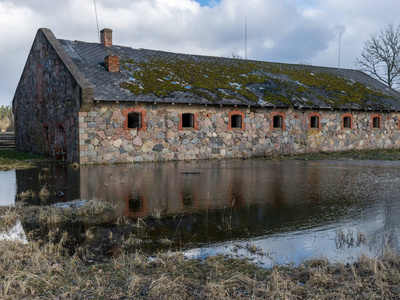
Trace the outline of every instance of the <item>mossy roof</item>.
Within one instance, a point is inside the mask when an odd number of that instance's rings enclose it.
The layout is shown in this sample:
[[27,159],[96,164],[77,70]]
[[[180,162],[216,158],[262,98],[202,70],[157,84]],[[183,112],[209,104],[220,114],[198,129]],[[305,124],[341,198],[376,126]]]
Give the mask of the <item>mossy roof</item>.
[[[125,101],[206,104],[241,105],[279,107],[390,110],[400,110],[400,93],[359,71],[355,70],[267,62],[218,57],[182,54],[115,46],[107,48],[99,44],[74,41],[58,40],[93,87],[94,99],[98,101]],[[104,67],[104,59],[109,53],[120,58],[120,73],[109,73]]]

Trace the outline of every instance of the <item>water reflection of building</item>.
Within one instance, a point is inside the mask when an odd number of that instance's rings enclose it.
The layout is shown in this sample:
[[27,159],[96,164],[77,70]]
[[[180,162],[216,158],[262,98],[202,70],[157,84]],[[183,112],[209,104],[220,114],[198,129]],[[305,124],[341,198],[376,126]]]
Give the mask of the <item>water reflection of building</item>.
[[[339,226],[349,220],[356,222],[365,218],[371,223],[374,239],[383,242],[392,241],[398,245],[397,239],[399,224],[397,216],[399,209],[396,196],[400,191],[400,185],[395,184],[400,176],[400,169],[390,167],[390,171],[374,167],[352,165],[348,162],[274,162],[250,160],[246,161],[213,161],[194,163],[177,162],[173,163],[82,166],[76,170],[66,165],[47,165],[42,168],[28,170],[16,171],[19,192],[31,189],[37,193],[46,184],[53,195],[43,204],[78,199],[92,199],[97,198],[118,205],[118,214],[133,218],[141,218],[163,216],[167,217],[155,225],[152,233],[155,237],[161,230],[166,237],[172,238],[179,227],[179,238],[188,241],[222,241],[233,237],[237,238],[263,235],[281,231],[290,231],[330,226]],[[55,196],[60,190],[66,195],[62,197]],[[28,224],[22,224],[27,228]]]
[[[77,169],[64,165],[47,165],[33,169],[16,171],[17,193],[33,190],[38,195],[42,186],[47,186],[51,193],[51,197],[43,202],[48,203],[78,199],[100,199],[117,205],[119,214],[134,218],[143,218],[147,216],[169,216],[227,210],[239,220],[248,224],[252,231],[263,230],[272,224],[278,227],[282,224],[294,224],[296,228],[304,226],[315,226],[319,223],[328,223],[339,217],[347,217],[350,213],[347,208],[358,204],[360,211],[366,204],[364,199],[376,192],[358,188],[367,178],[360,177],[365,168],[361,170],[353,167],[339,164],[329,165],[317,162],[294,161],[290,162],[273,162],[249,160],[247,161],[214,161],[191,163],[178,162],[137,164],[81,166]],[[60,191],[64,196],[56,196]],[[37,201],[43,204],[37,196]]]
[[[49,204],[62,201],[69,201],[77,199],[80,199],[80,174],[78,170],[71,167],[71,166],[59,164],[45,164],[37,167],[24,170],[16,170],[17,200],[21,199],[20,194],[31,190],[35,196],[25,199],[32,204]],[[48,197],[44,197],[40,198],[40,192],[42,188],[47,189],[50,193]]]
[[124,200],[125,204],[124,209],[124,215],[130,218],[142,218],[148,215],[147,203],[148,205],[147,197],[139,193],[133,193],[129,196],[125,196]]

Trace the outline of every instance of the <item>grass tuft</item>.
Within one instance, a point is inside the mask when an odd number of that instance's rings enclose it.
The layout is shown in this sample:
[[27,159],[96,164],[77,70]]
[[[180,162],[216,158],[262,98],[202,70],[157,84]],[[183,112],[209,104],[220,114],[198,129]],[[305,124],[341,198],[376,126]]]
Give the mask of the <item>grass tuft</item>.
[[50,196],[51,194],[47,187],[47,185],[45,185],[40,189],[39,194],[39,196],[42,201],[43,201],[47,200]]
[[36,197],[36,193],[34,191],[29,189],[30,190],[28,190],[24,192],[20,192],[19,197],[23,200],[29,199],[30,198],[34,198]]

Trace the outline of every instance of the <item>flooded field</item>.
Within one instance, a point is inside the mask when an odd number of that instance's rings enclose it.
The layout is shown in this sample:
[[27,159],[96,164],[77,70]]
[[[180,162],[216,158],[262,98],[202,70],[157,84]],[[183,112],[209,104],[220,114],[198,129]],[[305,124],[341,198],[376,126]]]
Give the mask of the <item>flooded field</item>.
[[[130,239],[130,247],[148,252],[163,250],[182,250],[187,257],[205,257],[215,254],[228,254],[241,257],[247,257],[262,265],[269,266],[273,264],[296,263],[315,257],[322,257],[341,262],[353,261],[361,252],[377,257],[388,245],[399,252],[400,200],[400,161],[284,161],[242,160],[232,161],[175,162],[147,164],[82,166],[76,169],[70,166],[50,164],[31,169],[0,172],[0,206],[23,202],[29,205],[48,205],[80,199],[98,199],[116,206],[116,211],[96,223],[73,222],[62,228],[75,237],[73,247],[85,245],[99,255],[113,255],[124,240]],[[10,232],[0,233],[0,239],[11,238],[27,239],[27,232],[36,228],[35,224],[27,222],[17,222]],[[38,239],[52,228],[41,228],[28,238]],[[43,195],[43,187],[50,193]],[[125,221],[121,223],[121,216],[125,216]]]

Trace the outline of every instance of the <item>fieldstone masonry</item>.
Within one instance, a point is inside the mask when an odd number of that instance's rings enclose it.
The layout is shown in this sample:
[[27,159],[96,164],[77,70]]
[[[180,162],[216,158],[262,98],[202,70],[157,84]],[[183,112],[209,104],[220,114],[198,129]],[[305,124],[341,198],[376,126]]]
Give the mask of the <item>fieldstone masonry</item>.
[[[282,154],[309,153],[321,151],[341,151],[355,149],[374,149],[399,147],[400,143],[400,132],[398,124],[399,113],[378,113],[382,118],[382,127],[376,129],[371,127],[372,112],[327,110],[270,109],[264,108],[259,109],[249,108],[240,109],[231,107],[184,105],[137,105],[135,111],[146,111],[145,121],[146,130],[124,129],[125,117],[123,111],[130,108],[128,103],[104,103],[96,105],[88,112],[79,112],[79,150],[81,163],[106,163],[181,160],[254,157]],[[187,112],[197,114],[198,129],[180,129],[180,114]],[[229,128],[230,116],[233,110],[243,112],[244,130]],[[272,117],[277,114],[284,116],[284,129],[274,129],[271,125]],[[309,129],[310,114],[320,116],[320,129]],[[352,116],[352,128],[342,128],[342,116]]]

